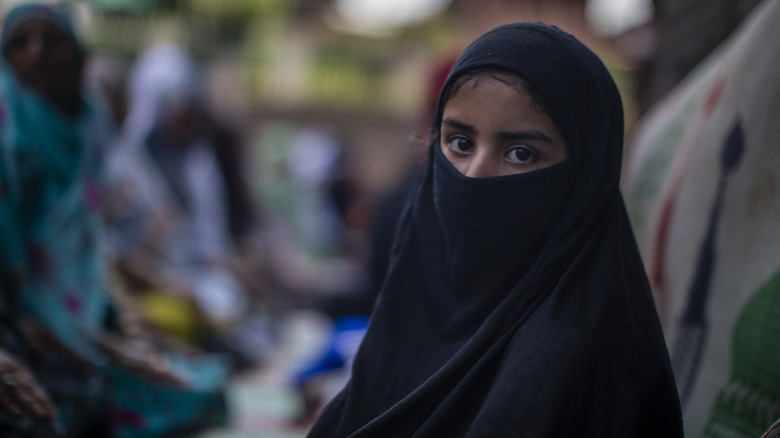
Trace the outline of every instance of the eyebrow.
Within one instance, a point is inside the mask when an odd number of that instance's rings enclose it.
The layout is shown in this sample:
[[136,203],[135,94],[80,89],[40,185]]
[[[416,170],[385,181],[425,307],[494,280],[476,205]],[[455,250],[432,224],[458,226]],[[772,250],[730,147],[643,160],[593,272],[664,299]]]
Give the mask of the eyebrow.
[[476,131],[476,129],[470,125],[464,123],[458,120],[450,118],[444,118],[442,121],[442,125],[445,125],[451,128],[457,129],[466,132],[473,135]]
[[[537,130],[530,130],[526,131],[500,132],[497,136],[503,141],[535,140],[550,144],[554,142],[552,138],[545,134]],[[442,121],[442,125],[463,131],[470,134],[476,134],[476,129],[472,126],[452,118],[444,118]]]

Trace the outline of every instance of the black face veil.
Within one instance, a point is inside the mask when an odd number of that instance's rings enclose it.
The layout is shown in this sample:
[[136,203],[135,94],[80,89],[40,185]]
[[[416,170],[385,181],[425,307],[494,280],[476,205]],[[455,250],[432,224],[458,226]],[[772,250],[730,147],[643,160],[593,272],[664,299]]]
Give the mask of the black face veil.
[[[629,226],[619,189],[623,126],[621,101],[613,80],[597,56],[569,34],[549,25],[524,23],[498,27],[479,38],[466,49],[451,70],[443,96],[461,74],[474,69],[493,68],[514,73],[533,85],[543,95],[568,147],[569,160],[552,167],[525,174],[476,179],[463,176],[449,164],[434,141],[416,191],[399,225],[391,266],[376,305],[368,331],[354,363],[352,380],[323,412],[310,437],[502,436],[681,436],[680,408],[665,346],[633,234]],[[439,126],[444,103],[440,100],[435,125]]]

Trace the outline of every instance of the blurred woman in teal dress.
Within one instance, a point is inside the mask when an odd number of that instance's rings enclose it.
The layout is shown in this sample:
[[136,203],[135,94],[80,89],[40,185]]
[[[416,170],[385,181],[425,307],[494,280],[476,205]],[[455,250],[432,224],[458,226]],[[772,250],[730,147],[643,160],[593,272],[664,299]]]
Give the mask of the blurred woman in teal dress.
[[2,297],[13,303],[12,314],[33,322],[31,344],[46,343],[52,356],[60,355],[105,383],[108,391],[93,391],[96,404],[107,396],[109,409],[107,417],[115,433],[121,437],[160,436],[224,422],[226,412],[222,389],[228,366],[216,357],[185,358],[181,355],[166,353],[148,342],[133,340],[123,333],[118,309],[112,294],[100,250],[102,224],[104,147],[110,143],[111,129],[107,113],[83,96],[81,88],[82,69],[86,55],[63,8],[31,4],[15,7],[6,16],[2,28],[0,78],[0,272]]

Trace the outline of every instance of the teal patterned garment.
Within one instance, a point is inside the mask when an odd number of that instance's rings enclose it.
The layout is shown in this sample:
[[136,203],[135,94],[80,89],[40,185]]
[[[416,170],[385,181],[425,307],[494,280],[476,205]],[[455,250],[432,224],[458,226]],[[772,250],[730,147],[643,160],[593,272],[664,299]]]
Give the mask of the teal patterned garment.
[[139,437],[168,436],[172,433],[225,422],[227,413],[222,388],[231,365],[221,357],[206,356],[197,359],[170,356],[171,368],[186,384],[180,388],[152,382],[108,361],[96,346],[95,340],[103,332],[112,297],[100,250],[102,226],[101,210],[104,184],[102,175],[104,148],[109,142],[109,124],[103,113],[85,102],[78,117],[70,118],[59,112],[40,96],[21,86],[5,62],[0,60],[0,270],[18,279],[19,302],[24,312],[48,328],[68,348],[91,361],[103,371],[112,389],[111,421],[119,437]]
[[7,66],[0,79],[0,148],[3,157],[0,167],[0,242],[3,269],[21,279],[20,297],[25,310],[42,322],[68,346],[83,356],[97,360],[89,334],[99,330],[104,319],[109,297],[95,239],[100,231],[101,161],[103,154],[101,138],[107,138],[107,133],[95,110],[85,105],[79,118],[71,119],[56,110],[39,96],[21,87]]

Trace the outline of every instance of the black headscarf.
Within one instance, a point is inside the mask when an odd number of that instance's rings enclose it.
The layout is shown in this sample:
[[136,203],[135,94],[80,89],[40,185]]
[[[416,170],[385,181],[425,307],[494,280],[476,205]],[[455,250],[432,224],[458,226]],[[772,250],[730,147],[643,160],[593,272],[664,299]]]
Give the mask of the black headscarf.
[[[465,50],[453,68],[442,93],[444,97],[456,79],[472,69],[495,68],[514,73],[536,87],[549,106],[548,111],[565,139],[570,159],[552,167],[524,174],[485,178],[469,178],[459,173],[442,154],[438,141],[433,141],[417,190],[399,226],[391,267],[377,302],[368,331],[355,360],[352,379],[324,411],[311,432],[312,437],[500,437],[511,436],[534,437],[669,437],[682,436],[680,408],[666,349],[644,271],[618,188],[623,137],[623,118],[620,97],[611,76],[597,56],[569,34],[549,25],[524,23],[501,26],[480,37]],[[440,100],[434,127],[441,123],[444,101]]]

